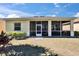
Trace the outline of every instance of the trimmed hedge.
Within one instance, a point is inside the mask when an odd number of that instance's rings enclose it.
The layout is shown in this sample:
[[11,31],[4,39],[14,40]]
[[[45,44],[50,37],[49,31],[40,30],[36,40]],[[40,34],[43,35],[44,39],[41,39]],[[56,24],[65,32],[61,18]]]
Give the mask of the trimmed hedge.
[[[64,36],[70,36],[70,31],[63,31],[62,34]],[[74,31],[74,35],[75,37],[79,37],[79,31]]]
[[62,31],[62,36],[70,36],[70,31]]
[[22,32],[8,32],[7,34],[12,36],[16,39],[22,39],[26,38],[26,33]]
[[75,37],[79,37],[79,31],[74,31]]

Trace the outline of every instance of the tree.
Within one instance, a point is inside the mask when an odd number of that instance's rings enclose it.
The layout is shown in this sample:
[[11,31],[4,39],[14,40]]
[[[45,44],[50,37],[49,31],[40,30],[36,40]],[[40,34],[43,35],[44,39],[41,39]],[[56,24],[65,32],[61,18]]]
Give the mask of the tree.
[[0,45],[2,45],[2,47],[6,47],[4,46],[7,45],[13,38],[13,37],[8,35],[2,31],[0,35]]

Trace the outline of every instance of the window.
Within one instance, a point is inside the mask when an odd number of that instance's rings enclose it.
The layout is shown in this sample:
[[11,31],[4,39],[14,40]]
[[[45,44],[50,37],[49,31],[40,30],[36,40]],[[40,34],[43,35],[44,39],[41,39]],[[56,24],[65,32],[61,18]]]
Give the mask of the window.
[[52,21],[52,36],[60,36],[60,28],[61,24],[60,26],[60,21]]
[[30,36],[36,36],[36,26],[35,21],[31,21],[30,24]]
[[42,36],[48,36],[48,21],[42,21]]
[[21,23],[14,23],[14,30],[16,31],[20,31],[21,29]]
[[60,30],[60,22],[56,21],[53,21],[52,24],[52,30]]

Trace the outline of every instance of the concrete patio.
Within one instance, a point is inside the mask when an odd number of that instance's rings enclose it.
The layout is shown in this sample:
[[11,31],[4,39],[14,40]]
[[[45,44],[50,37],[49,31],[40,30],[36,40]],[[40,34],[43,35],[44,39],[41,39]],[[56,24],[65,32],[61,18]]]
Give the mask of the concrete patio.
[[36,45],[44,47],[51,49],[52,53],[54,51],[56,53],[57,53],[62,56],[79,56],[79,38],[28,38],[24,40],[13,40],[10,42],[14,45],[21,45],[25,44]]

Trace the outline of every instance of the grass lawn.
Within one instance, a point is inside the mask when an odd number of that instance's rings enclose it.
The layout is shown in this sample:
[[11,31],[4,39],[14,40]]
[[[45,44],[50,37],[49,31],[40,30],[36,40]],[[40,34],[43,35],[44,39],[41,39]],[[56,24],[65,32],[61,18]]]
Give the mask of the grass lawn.
[[48,48],[53,52],[53,51],[58,54],[64,56],[79,56],[79,38],[28,38],[24,40],[13,40],[10,42],[14,45],[21,45],[25,44],[36,45]]

